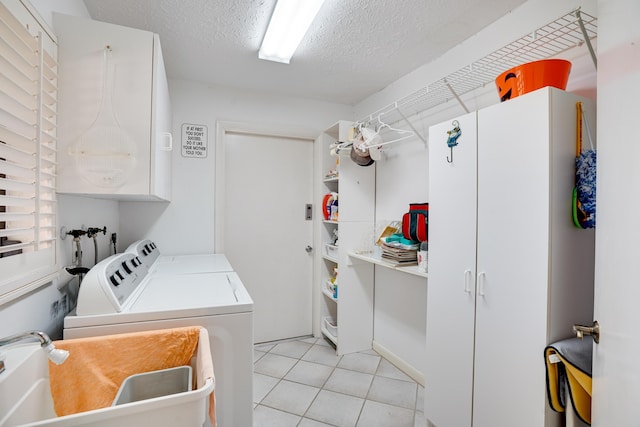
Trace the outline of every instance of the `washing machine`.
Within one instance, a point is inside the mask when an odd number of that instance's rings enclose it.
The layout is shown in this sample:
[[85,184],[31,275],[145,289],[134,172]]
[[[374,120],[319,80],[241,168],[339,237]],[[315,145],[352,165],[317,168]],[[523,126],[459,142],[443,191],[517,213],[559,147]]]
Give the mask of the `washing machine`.
[[93,267],[84,278],[81,285],[75,312],[64,318],[64,339],[187,326],[203,326],[209,331],[211,351],[216,379],[215,393],[217,422],[219,427],[253,426],[253,302],[237,274],[233,271],[197,272],[180,273],[182,267],[168,272],[160,272],[152,264],[150,268],[136,253],[122,253],[110,256]]
[[151,274],[184,274],[188,273],[192,274],[201,273],[226,272],[234,271],[225,254],[212,254],[170,255],[162,254],[160,250],[153,241],[146,239],[137,241],[128,246],[125,252],[135,254],[148,269]]

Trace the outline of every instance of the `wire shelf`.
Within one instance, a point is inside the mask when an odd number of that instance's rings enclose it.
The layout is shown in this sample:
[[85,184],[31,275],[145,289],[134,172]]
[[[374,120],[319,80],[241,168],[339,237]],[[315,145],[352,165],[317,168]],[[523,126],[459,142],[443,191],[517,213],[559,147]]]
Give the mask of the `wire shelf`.
[[423,87],[409,95],[372,113],[361,121],[384,115],[384,122],[392,124],[444,103],[494,82],[495,78],[503,72],[513,67],[524,63],[553,57],[586,42],[578,18],[582,20],[589,42],[597,37],[597,18],[576,9],[567,14],[474,62],[469,65]]

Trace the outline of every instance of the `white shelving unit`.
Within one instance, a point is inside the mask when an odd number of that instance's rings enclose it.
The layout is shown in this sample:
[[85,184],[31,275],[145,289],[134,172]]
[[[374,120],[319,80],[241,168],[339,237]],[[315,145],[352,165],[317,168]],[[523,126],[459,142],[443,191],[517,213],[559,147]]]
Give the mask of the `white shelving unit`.
[[[329,291],[327,283],[335,279],[337,283],[336,273],[338,268],[338,246],[334,244],[335,237],[334,233],[338,231],[338,221],[331,219],[323,219],[322,224],[322,236],[321,240],[322,261],[320,285],[322,292],[322,297],[321,321],[320,326],[322,334],[328,339],[337,347],[338,343],[336,328],[329,329],[328,318],[336,324],[338,316],[338,298],[334,297],[334,293]],[[323,178],[322,180],[324,193],[339,193],[339,163],[334,159],[329,159],[323,158]],[[333,167],[338,175],[333,177],[326,178],[325,174]],[[325,141],[322,141],[322,149],[327,148]],[[324,214],[326,206],[321,204],[320,206]],[[335,142],[332,140],[329,144]]]
[[[338,285],[337,280],[333,284],[331,276],[335,277],[336,276],[331,270],[337,271],[338,265],[338,258],[323,253],[322,258],[325,265],[325,272],[322,276],[327,278],[321,283],[322,289],[323,306],[321,322],[321,331],[337,348],[338,342],[337,337],[337,333],[329,330],[326,319],[331,319],[334,323],[337,322],[338,312],[338,299],[333,291],[328,289],[329,283],[332,287]],[[327,223],[337,227],[337,223],[327,222]]]
[[[337,141],[345,142],[353,121],[340,121],[322,133],[318,141],[321,151],[320,202],[324,195],[331,192],[338,193],[338,220],[320,220],[319,240],[315,246],[321,249],[317,257],[316,288],[320,297],[320,330],[325,337],[335,344],[337,354],[344,354],[371,348],[373,337],[373,264],[352,265],[349,261],[348,253],[356,250],[363,241],[363,237],[372,232],[374,226],[375,164],[364,168],[352,162],[348,156],[334,157],[329,154],[329,146]],[[327,283],[334,275],[337,270],[337,299],[327,287]],[[337,171],[337,177],[325,177],[330,168]],[[338,233],[338,242],[334,245],[334,232]],[[327,323],[324,319],[332,319],[335,327]],[[321,202],[320,208],[325,209]]]

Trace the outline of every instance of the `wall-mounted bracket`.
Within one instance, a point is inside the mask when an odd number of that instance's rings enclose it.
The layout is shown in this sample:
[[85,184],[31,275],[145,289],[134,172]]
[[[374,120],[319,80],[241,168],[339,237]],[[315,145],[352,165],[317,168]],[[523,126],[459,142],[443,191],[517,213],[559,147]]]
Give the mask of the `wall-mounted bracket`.
[[575,12],[576,17],[581,31],[590,54],[593,62],[597,71],[597,58],[592,44],[590,38],[588,34],[583,20],[581,16],[580,7]]
[[408,125],[418,138],[428,147],[428,143],[426,139],[420,134],[409,120],[399,109],[397,103],[395,103],[395,107],[397,112]]
[[470,111],[455,91],[449,83],[445,77],[443,80],[446,86],[454,97],[462,107],[465,111],[467,113],[471,112]]

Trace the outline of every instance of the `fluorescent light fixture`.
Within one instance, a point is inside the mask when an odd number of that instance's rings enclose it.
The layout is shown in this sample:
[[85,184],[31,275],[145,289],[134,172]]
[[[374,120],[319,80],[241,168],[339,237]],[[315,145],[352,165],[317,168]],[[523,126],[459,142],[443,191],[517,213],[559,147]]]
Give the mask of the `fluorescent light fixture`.
[[278,0],[274,11],[258,54],[260,59],[274,61],[288,64],[298,46],[325,0]]

